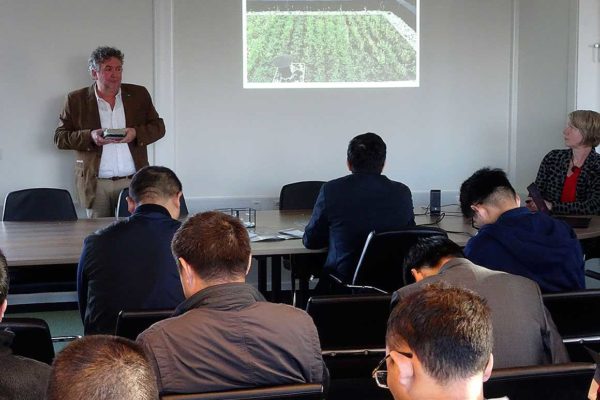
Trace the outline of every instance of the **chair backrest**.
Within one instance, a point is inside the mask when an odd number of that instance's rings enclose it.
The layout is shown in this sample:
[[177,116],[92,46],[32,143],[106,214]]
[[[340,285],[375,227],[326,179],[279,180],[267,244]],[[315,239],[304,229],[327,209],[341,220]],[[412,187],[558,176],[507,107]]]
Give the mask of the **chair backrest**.
[[[116,217],[129,217],[131,214],[128,209],[128,205],[126,199],[129,194],[129,188],[123,188],[120,193],[115,213]],[[182,193],[180,200],[180,218],[184,218],[189,214],[186,202],[184,197]]]
[[139,334],[148,328],[153,324],[161,320],[168,318],[173,314],[174,310],[170,309],[168,310],[123,310],[119,312],[116,325],[115,335],[135,340]]
[[0,324],[0,331],[7,329],[13,332],[15,336],[11,347],[13,354],[37,360],[51,365],[55,354],[48,324],[44,320],[37,318],[4,318]]
[[319,384],[305,383],[307,384],[298,384],[259,388],[244,389],[220,392],[193,394],[181,394],[165,395],[161,396],[161,400],[260,400],[274,400],[278,399],[299,400],[317,400],[322,398],[323,394],[323,387]]
[[309,299],[306,310],[313,319],[318,331],[322,349],[324,351],[355,350],[378,350],[385,349],[385,333],[390,310],[391,295],[383,294],[358,294],[354,295],[344,295],[316,296]]
[[77,214],[70,194],[67,190],[51,188],[35,188],[16,191],[8,193],[5,199],[2,221],[57,221],[78,220]]
[[279,210],[292,210],[313,209],[320,190],[322,186],[325,182],[321,181],[302,181],[284,185],[281,189],[279,201]]
[[580,338],[592,336],[600,336],[600,319],[596,318],[595,312],[600,309],[600,289],[585,290],[561,293],[544,294],[543,299],[544,303],[556,325],[559,332],[564,339],[571,338]]
[[494,370],[489,380],[484,383],[484,398],[497,398],[506,396],[511,400],[528,400],[532,399],[557,400],[574,400],[587,399],[587,395],[595,370],[595,365],[590,363],[567,363],[525,367],[510,368]]
[[595,316],[595,310],[600,309],[600,289],[593,289],[561,293],[543,294],[544,303],[557,327],[558,330],[562,337],[572,362],[573,361],[591,362],[593,360],[586,348],[584,346],[596,351],[600,351],[600,321]]
[[439,236],[447,237],[446,232],[438,228],[430,227],[410,227],[402,230],[377,233],[373,231],[368,235],[352,281],[352,285],[373,287],[390,293],[407,284],[404,269],[404,259],[409,250],[416,242],[420,238]]

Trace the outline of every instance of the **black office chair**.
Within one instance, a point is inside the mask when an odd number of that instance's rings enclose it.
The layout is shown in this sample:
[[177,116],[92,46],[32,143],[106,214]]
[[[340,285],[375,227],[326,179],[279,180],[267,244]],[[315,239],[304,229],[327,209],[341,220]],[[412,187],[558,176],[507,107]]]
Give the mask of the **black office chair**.
[[[292,289],[295,306],[304,307],[308,297],[309,287],[309,280],[311,276],[319,274],[326,259],[326,253],[320,254],[310,254],[290,255],[283,258],[284,266],[288,265],[291,271],[292,281]],[[281,189],[279,200],[279,208],[281,211],[288,210],[312,210],[324,181],[302,181],[284,185]],[[299,279],[299,292],[296,292],[296,279]]]
[[[72,199],[68,191],[63,189],[45,188],[33,188],[10,192],[5,199],[2,221],[69,221],[78,219]],[[46,292],[74,292],[76,288],[76,265],[61,264],[61,265],[48,266],[42,271],[38,268],[23,267],[9,271],[11,285],[10,286],[10,294],[24,294]],[[31,306],[26,309],[35,310],[36,306]]]
[[325,182],[321,181],[302,181],[284,185],[281,189],[279,200],[279,210],[304,210],[313,209],[315,203],[321,188]]
[[44,320],[37,318],[4,318],[0,323],[0,331],[8,330],[12,331],[15,335],[11,348],[12,348],[13,354],[37,360],[51,365],[55,354],[48,324]]
[[600,352],[600,321],[596,316],[597,310],[600,310],[600,289],[595,289],[561,293],[543,294],[544,303],[551,315],[566,346],[572,361],[593,362],[592,358],[583,345]]
[[[131,214],[128,209],[128,205],[126,199],[129,194],[129,188],[123,188],[120,193],[115,212],[116,217],[129,217]],[[180,199],[180,219],[185,217],[189,214],[183,193]]]
[[71,196],[67,190],[51,188],[34,188],[9,192],[5,198],[2,221],[62,221],[77,220],[77,214]]
[[333,274],[329,275],[334,281],[355,293],[372,291],[382,293],[390,293],[411,282],[404,267],[404,259],[410,248],[421,238],[438,236],[447,237],[446,232],[438,228],[430,227],[409,227],[401,230],[377,233],[373,230],[367,237],[351,283],[344,282]]
[[174,310],[171,309],[167,310],[123,310],[119,312],[116,325],[115,336],[119,336],[135,340],[139,334],[148,328],[153,324],[164,319],[168,318],[173,314]]
[[277,386],[261,388],[255,388],[218,392],[194,394],[174,394],[161,396],[161,400],[275,400],[279,399],[298,400],[318,400],[323,398],[323,387],[319,384],[305,383],[307,384],[297,384]]
[[371,371],[385,355],[385,342],[386,326],[390,311],[391,294],[355,294],[347,295],[314,296],[309,299],[306,310],[313,319],[318,331],[323,357],[330,373],[330,381],[327,399],[363,398],[372,400],[381,399],[392,399],[389,391],[383,390],[377,386],[371,376]]
[[506,396],[511,400],[529,400],[533,399],[556,400],[585,400],[595,371],[595,365],[590,363],[568,363],[564,364],[558,364],[524,367],[510,368],[494,370],[489,380],[484,383],[484,398],[497,398]]

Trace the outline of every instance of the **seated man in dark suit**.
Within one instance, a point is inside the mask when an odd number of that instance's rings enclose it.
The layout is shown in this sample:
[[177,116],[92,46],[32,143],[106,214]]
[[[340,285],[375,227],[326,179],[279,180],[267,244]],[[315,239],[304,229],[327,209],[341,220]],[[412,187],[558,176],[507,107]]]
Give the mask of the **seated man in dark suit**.
[[349,144],[347,152],[347,165],[352,174],[330,181],[323,185],[316,201],[311,219],[305,229],[303,241],[305,247],[310,249],[329,248],[324,270],[325,275],[331,273],[344,282],[351,282],[365,241],[370,231],[385,232],[415,225],[411,191],[406,185],[391,180],[382,174],[386,158],[386,146],[382,138],[373,133],[366,133],[353,138]]
[[436,237],[420,239],[407,255],[406,266],[410,268],[417,283],[403,287],[393,294],[392,304],[428,284],[439,282],[472,290],[485,298],[491,310],[492,321],[494,330],[494,365],[498,368],[568,362],[569,358],[560,336],[551,317],[545,308],[539,287],[535,282],[521,276],[490,270],[476,265],[465,259],[460,247],[447,238]]
[[[47,364],[34,360],[12,354],[11,346],[15,335],[13,332],[6,330],[0,330],[0,399],[38,400],[43,399],[50,374],[50,368]],[[9,288],[9,276],[8,271],[7,260],[0,249],[0,321],[3,319],[7,306],[7,296]]]
[[584,289],[584,258],[581,246],[573,230],[564,221],[560,221],[540,212],[532,212],[525,207],[520,207],[520,199],[502,170],[485,168],[476,172],[461,185],[460,194],[461,210],[466,217],[473,218],[473,222],[480,227],[478,234],[470,239],[465,248],[465,256],[474,263],[493,269],[523,276],[536,281],[544,293]]
[[114,333],[118,314],[123,309],[164,309],[175,308],[184,298],[176,264],[171,253],[170,246],[173,235],[179,227],[180,199],[182,192],[181,183],[173,171],[164,167],[151,166],[143,168],[135,174],[130,184],[128,202],[129,210],[133,214],[126,220],[122,220],[85,238],[77,273],[77,286],[80,312],[84,325],[85,334]]
[[144,352],[142,348],[134,342],[124,338],[105,335],[92,335],[74,341],[61,351],[54,360],[46,397],[39,397],[49,400],[159,400],[156,383],[156,379]]
[[308,314],[291,306],[266,302],[262,295],[252,286],[244,282],[251,263],[250,241],[247,231],[239,220],[219,212],[206,212],[190,217],[173,237],[172,249],[178,265],[186,300],[178,306],[172,318],[160,321],[139,335],[137,340],[145,348],[157,376],[160,393],[195,393],[300,383],[321,383],[325,371],[316,327]]
[[490,377],[495,361],[495,353],[492,357],[493,331],[489,309],[484,300],[472,291],[454,287],[447,287],[440,283],[425,286],[404,297],[393,309],[388,321],[386,337],[386,356],[375,370],[373,376],[379,386],[389,388],[395,400],[431,400],[438,399],[451,400],[483,400],[483,383]]

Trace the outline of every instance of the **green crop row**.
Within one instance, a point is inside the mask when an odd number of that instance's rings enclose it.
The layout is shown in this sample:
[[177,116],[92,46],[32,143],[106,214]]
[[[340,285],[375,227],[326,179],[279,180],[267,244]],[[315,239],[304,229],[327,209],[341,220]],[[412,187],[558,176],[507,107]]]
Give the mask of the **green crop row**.
[[416,52],[382,15],[281,15],[247,14],[247,54],[248,82],[270,83],[276,70],[271,61],[280,54],[290,54],[294,62],[304,63],[306,67],[305,82],[356,82],[379,81],[401,81],[414,80],[416,76]]

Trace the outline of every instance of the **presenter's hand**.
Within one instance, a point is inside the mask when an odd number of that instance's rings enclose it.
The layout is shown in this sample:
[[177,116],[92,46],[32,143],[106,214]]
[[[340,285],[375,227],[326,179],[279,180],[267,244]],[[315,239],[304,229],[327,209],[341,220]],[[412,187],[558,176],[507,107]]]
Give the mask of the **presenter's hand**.
[[126,128],[126,133],[125,137],[118,143],[128,143],[133,141],[136,137],[136,132],[135,128]]
[[113,139],[105,139],[103,136],[103,129],[95,129],[97,130],[92,130],[91,133],[92,139],[97,146],[103,146],[107,144],[112,144],[118,142]]

